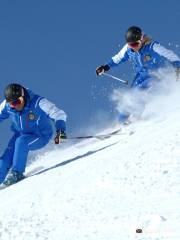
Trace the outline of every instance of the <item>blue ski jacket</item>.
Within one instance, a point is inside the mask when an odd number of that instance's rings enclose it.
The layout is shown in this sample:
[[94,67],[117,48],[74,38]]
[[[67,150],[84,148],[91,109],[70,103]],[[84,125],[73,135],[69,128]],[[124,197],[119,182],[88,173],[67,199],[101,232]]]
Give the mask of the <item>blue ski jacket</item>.
[[151,73],[159,68],[164,67],[168,64],[170,64],[176,68],[180,68],[180,58],[172,51],[167,49],[161,45],[156,41],[154,41],[146,37],[146,39],[141,49],[137,52],[136,52],[132,49],[127,44],[107,63],[110,68],[114,66],[116,66],[128,60],[132,62],[133,68],[136,75],[134,80],[132,83],[132,87],[137,86],[142,87],[142,88],[146,87],[148,83],[148,79],[152,78],[152,74]]
[[66,127],[66,116],[65,112],[59,109],[52,103],[45,98],[35,94],[29,90],[25,88],[25,98],[26,102],[25,106],[22,111],[17,111],[10,107],[9,103],[7,103],[5,99],[0,106],[0,121],[1,121],[10,117],[12,121],[12,125],[11,127],[13,131],[22,134],[34,134],[40,137],[48,138],[52,137],[53,131],[52,127],[51,120],[55,122],[55,126],[56,130],[61,130],[65,131]]

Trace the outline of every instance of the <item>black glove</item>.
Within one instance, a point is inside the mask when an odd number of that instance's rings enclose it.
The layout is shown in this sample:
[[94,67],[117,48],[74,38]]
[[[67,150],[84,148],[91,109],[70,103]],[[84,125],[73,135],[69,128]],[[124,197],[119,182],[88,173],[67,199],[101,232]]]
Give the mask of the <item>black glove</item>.
[[109,65],[101,65],[103,66],[99,66],[96,70],[96,74],[99,75],[100,75],[105,72],[109,70],[110,69]]
[[179,81],[180,79],[180,68],[177,68],[176,71],[176,81]]
[[67,139],[67,136],[65,132],[66,131],[58,130],[56,131],[56,135],[54,139],[55,144],[59,144],[61,141],[61,139]]

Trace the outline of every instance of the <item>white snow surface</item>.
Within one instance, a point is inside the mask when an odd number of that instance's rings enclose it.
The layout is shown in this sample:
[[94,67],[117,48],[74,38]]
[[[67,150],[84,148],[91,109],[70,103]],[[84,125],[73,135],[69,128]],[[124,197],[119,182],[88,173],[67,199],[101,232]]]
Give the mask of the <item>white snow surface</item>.
[[[92,139],[77,141],[68,141],[42,153],[38,157],[27,169],[26,173],[39,168],[40,174],[30,177],[15,185],[0,191],[0,240],[7,240],[88,240],[167,240],[180,239],[180,124],[180,83],[174,83],[171,91],[151,102],[141,119],[122,129],[121,133],[105,140]],[[108,132],[119,127],[106,128],[103,132]],[[143,233],[136,233],[136,228],[141,228]]]

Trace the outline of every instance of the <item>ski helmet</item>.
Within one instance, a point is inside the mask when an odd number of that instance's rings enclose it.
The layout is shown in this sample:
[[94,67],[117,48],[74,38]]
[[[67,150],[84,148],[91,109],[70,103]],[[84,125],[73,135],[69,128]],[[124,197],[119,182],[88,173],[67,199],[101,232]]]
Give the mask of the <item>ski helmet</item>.
[[126,40],[126,42],[136,42],[141,39],[142,35],[142,31],[139,27],[135,26],[130,27],[127,31],[125,36]]
[[6,99],[8,102],[17,100],[19,97],[23,96],[23,90],[24,88],[20,85],[15,83],[11,83],[13,84],[10,84],[5,88],[4,95]]

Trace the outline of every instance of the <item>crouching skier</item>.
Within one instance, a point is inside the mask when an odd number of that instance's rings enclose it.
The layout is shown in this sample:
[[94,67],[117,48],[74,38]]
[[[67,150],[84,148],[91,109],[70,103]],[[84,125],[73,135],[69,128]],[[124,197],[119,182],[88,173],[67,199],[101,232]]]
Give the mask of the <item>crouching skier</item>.
[[[104,65],[99,66],[96,70],[96,74],[100,75],[110,70],[111,68],[127,61],[129,61],[132,63],[135,74],[135,76],[130,88],[138,90],[140,99],[131,99],[135,107],[138,103],[143,101],[142,96],[145,90],[150,89],[154,84],[158,82],[156,78],[156,71],[161,68],[165,68],[169,65],[174,67],[177,77],[177,81],[180,76],[180,58],[172,51],[162,46],[159,42],[155,41],[145,34],[142,31],[139,27],[135,26],[131,26],[127,31],[125,35],[126,43],[122,49],[114,56],[113,56],[109,62]],[[132,107],[128,105],[127,109],[121,111],[119,117],[119,121],[122,123],[128,121],[129,117],[133,114],[130,109]]]
[[52,103],[45,98],[37,95],[32,92],[24,87],[16,83],[12,83],[7,86],[4,91],[5,99],[0,106],[0,121],[1,121],[10,117],[12,121],[12,130],[14,131],[14,135],[9,142],[8,146],[4,153],[0,159],[0,183],[4,186],[8,186],[17,182],[24,178],[23,172],[24,173],[26,167],[28,152],[32,150],[36,150],[42,148],[49,142],[53,135],[53,131],[50,120],[55,121],[56,135],[54,140],[57,145],[60,138],[66,138],[66,116],[65,112],[59,109]]

